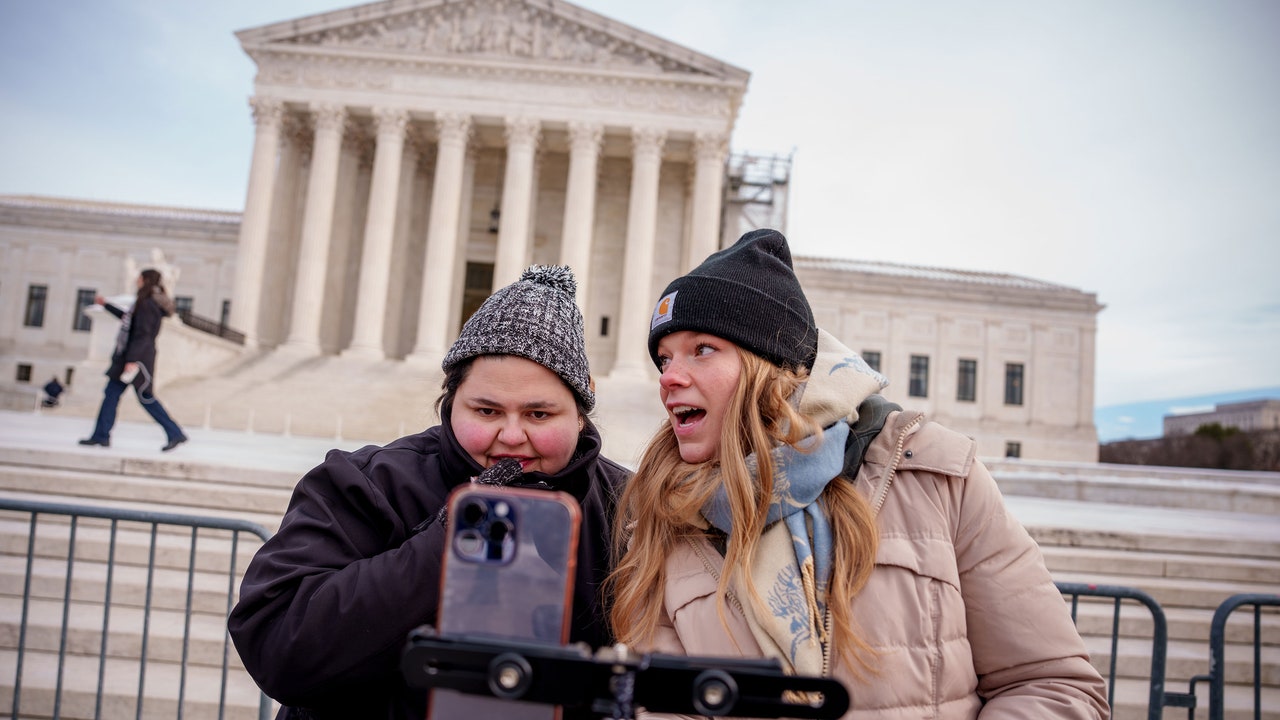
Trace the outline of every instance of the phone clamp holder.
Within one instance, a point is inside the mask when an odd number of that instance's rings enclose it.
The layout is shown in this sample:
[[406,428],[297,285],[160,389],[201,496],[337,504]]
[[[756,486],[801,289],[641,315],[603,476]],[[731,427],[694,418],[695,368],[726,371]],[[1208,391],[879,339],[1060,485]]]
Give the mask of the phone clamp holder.
[[636,706],[651,712],[693,714],[714,717],[836,719],[847,713],[850,699],[846,688],[836,679],[786,675],[777,660],[638,654],[621,645],[602,648],[592,653],[585,643],[565,646],[474,635],[439,635],[431,626],[422,626],[411,632],[402,655],[401,668],[407,683],[414,688],[447,688],[465,693],[567,707],[588,708],[598,717],[616,720],[634,720]]

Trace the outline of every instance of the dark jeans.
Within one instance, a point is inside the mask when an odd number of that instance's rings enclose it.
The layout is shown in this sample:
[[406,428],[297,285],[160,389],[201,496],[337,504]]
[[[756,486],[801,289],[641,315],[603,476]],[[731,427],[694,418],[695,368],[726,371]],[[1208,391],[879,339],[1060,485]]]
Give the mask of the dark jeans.
[[[101,405],[92,439],[104,442],[110,440],[110,434],[115,422],[119,401],[127,385],[117,379],[109,379],[104,392],[104,397]],[[140,374],[133,383],[136,395],[145,410],[165,431],[167,438],[171,442],[185,437],[183,431],[169,415],[156,397],[149,392],[149,385],[143,385],[143,375]]]

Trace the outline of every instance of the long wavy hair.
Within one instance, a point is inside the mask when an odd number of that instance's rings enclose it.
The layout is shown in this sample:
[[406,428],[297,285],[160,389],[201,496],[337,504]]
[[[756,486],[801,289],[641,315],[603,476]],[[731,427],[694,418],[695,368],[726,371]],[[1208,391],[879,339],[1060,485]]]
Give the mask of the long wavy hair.
[[[664,609],[665,561],[679,541],[706,534],[698,515],[720,485],[724,486],[731,511],[733,532],[727,536],[724,568],[716,593],[719,617],[727,632],[726,601],[733,577],[741,576],[741,586],[751,588],[749,601],[758,617],[768,613],[753,586],[751,568],[773,494],[774,462],[770,451],[783,443],[794,448],[801,440],[820,431],[816,423],[799,412],[792,400],[808,374],[781,368],[740,347],[741,375],[723,425],[718,457],[692,465],[681,460],[678,443],[669,423],[664,423],[644,449],[636,472],[623,491],[613,532],[614,552],[619,561],[606,582],[611,597],[610,618],[618,641],[639,648],[650,647]],[[873,569],[878,535],[872,509],[850,481],[830,481],[820,497],[830,519],[834,542],[833,575],[828,586],[827,606],[830,612],[833,650],[853,662],[855,671],[869,670],[870,647],[858,635],[852,615],[852,600],[865,584]],[[747,464],[748,455],[756,459],[756,473]]]
[[141,271],[140,276],[142,283],[138,289],[136,296],[136,303],[150,297],[157,292],[164,293],[166,292],[162,282],[162,274],[157,270],[152,268],[148,268]]

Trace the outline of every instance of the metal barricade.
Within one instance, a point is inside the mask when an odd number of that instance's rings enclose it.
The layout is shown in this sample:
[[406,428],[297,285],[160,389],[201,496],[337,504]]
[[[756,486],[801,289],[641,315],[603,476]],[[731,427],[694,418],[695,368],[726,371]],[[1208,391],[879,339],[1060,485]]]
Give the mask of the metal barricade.
[[10,680],[12,717],[145,717],[183,717],[185,713],[205,716],[270,718],[273,703],[238,666],[224,623],[235,601],[240,574],[239,555],[257,548],[242,547],[243,533],[264,542],[272,533],[258,525],[242,520],[16,499],[0,497],[0,520],[13,524],[28,519],[24,566],[18,541],[9,541],[0,555],[6,566],[0,601],[15,609],[20,584],[20,612],[5,612],[0,627],[16,623],[16,647],[10,632],[0,651],[9,678],[0,677],[0,698]]
[[1165,683],[1168,637],[1167,621],[1163,609],[1151,596],[1140,590],[1131,587],[1057,582],[1058,590],[1070,599],[1072,621],[1077,621],[1080,597],[1113,598],[1112,624],[1109,671],[1107,677],[1108,703],[1114,706],[1121,613],[1123,600],[1136,601],[1150,612],[1152,623],[1152,643],[1147,720],[1161,720],[1165,707],[1188,707],[1194,710],[1195,698],[1194,693],[1171,693],[1165,691]]
[[1225,713],[1226,624],[1231,614],[1243,606],[1253,606],[1253,707],[1255,720],[1260,720],[1262,713],[1263,668],[1261,655],[1262,641],[1262,606],[1280,606],[1280,595],[1264,594],[1237,594],[1228,598],[1215,611],[1210,631],[1210,673],[1197,676],[1191,679],[1191,692],[1193,696],[1197,684],[1207,681],[1209,688],[1209,720],[1223,720]]

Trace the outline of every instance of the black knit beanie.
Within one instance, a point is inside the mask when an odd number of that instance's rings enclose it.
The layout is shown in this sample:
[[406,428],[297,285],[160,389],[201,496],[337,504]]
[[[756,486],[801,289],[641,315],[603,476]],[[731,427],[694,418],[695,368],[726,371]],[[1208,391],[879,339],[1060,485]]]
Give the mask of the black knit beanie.
[[494,292],[465,323],[459,336],[442,361],[442,368],[447,372],[458,363],[479,355],[515,355],[537,362],[556,373],[575,393],[587,411],[594,409],[595,396],[592,390],[584,337],[584,321],[575,300],[576,281],[569,266],[534,266],[525,270],[518,281]]
[[712,254],[697,267],[668,284],[653,313],[648,345],[651,358],[658,364],[657,349],[660,339],[670,333],[685,330],[708,333],[728,340],[780,367],[812,369],[817,350],[817,329],[812,311],[793,269],[791,254],[785,237],[775,229],[761,229],[746,233],[732,246]]

